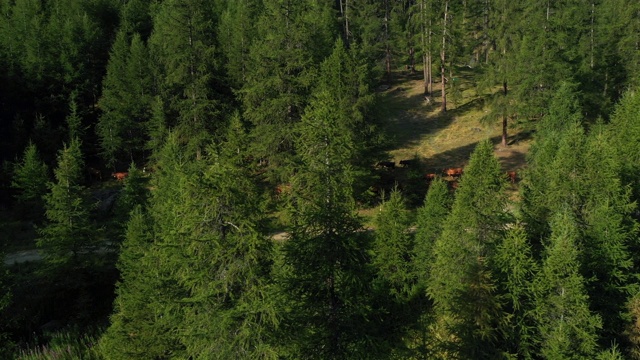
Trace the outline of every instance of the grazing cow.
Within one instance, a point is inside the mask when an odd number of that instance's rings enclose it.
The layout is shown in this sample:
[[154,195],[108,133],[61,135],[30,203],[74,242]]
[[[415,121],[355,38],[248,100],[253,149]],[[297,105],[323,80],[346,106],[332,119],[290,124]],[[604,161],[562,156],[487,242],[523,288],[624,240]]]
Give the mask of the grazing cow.
[[508,171],[506,174],[508,178],[512,184],[515,184],[517,177],[517,173],[514,171]]
[[395,168],[395,162],[391,161],[381,161],[376,164],[377,168],[378,167],[390,168],[391,169]]
[[406,160],[402,160],[400,161],[400,165],[404,167],[413,166],[416,164],[417,160],[415,159],[408,159]]
[[463,169],[461,168],[450,168],[448,169],[447,169],[443,172],[448,176],[457,177],[462,175],[463,171]]
[[425,175],[425,179],[430,182],[434,180],[436,178],[436,174],[434,173],[429,173]]
[[116,179],[116,180],[121,181],[125,179],[128,175],[128,172],[115,172],[110,175]]

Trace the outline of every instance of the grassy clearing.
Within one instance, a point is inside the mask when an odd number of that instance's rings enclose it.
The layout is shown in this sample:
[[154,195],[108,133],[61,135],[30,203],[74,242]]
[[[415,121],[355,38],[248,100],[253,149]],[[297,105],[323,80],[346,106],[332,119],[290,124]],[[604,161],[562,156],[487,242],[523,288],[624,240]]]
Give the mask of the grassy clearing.
[[424,100],[422,80],[408,77],[398,77],[398,82],[382,93],[381,100],[386,112],[385,134],[389,137],[391,146],[387,150],[389,159],[397,162],[415,157],[419,158],[422,169],[429,172],[439,172],[446,168],[464,166],[468,161],[469,156],[479,141],[490,137],[496,144],[496,154],[506,170],[518,170],[524,166],[525,155],[530,145],[530,139],[517,129],[509,129],[509,145],[506,149],[499,145],[501,134],[501,119],[496,119],[487,125],[480,120],[488,113],[488,95],[478,95],[472,80],[472,69],[462,69],[459,78],[459,95],[455,102],[449,97],[448,102],[448,111],[444,113],[440,112],[441,101],[439,84],[435,84],[435,93],[430,104]]
[[[377,169],[381,181],[375,185],[387,191],[397,183],[413,199],[409,199],[410,207],[421,204],[421,198],[428,188],[426,182],[420,180],[426,173],[434,173],[442,176],[445,169],[466,166],[470,156],[479,141],[489,138],[495,144],[495,153],[505,171],[514,171],[518,172],[524,168],[527,153],[531,144],[531,138],[520,129],[508,128],[508,146],[504,147],[500,144],[502,129],[501,119],[484,119],[489,112],[490,94],[479,94],[473,81],[475,74],[473,69],[459,68],[455,80],[458,91],[452,96],[451,86],[447,86],[448,96],[448,111],[441,112],[440,83],[434,84],[434,96],[427,102],[423,94],[424,86],[419,74],[409,75],[398,73],[392,86],[380,92],[381,112],[383,119],[383,131],[387,139],[387,145],[382,160],[393,161],[399,165],[401,160],[416,159],[418,164],[404,167],[399,166],[394,169]],[[368,218],[376,212],[377,206],[360,210],[361,214]],[[517,183],[508,188],[510,198],[514,200],[517,196]]]

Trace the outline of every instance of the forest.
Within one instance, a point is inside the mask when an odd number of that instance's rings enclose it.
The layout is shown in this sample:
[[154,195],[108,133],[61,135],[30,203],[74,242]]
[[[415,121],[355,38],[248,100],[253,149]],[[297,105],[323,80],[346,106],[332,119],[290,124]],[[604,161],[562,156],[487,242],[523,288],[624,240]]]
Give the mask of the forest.
[[[0,280],[0,359],[38,359],[640,359],[640,1],[631,0],[0,0],[0,254],[4,260]],[[507,167],[496,154],[516,146],[519,140],[530,145],[517,168]],[[451,130],[447,153],[434,145],[437,132]],[[391,150],[421,145],[433,150],[401,156]],[[473,120],[451,131],[453,123],[473,112]],[[478,139],[462,146],[455,142],[470,132]],[[35,255],[27,261],[11,260],[26,253]],[[449,160],[452,153],[463,153],[465,159]],[[405,123],[393,123],[402,116],[413,116]]]

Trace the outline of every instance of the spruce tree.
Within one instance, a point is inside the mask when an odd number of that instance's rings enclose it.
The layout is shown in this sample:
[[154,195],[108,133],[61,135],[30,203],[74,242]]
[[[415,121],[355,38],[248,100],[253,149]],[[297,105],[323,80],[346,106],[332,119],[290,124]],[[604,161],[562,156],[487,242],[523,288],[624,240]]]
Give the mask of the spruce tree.
[[590,311],[590,301],[585,288],[584,279],[580,272],[579,230],[569,205],[554,214],[551,219],[551,235],[545,248],[545,255],[541,269],[535,281],[536,297],[536,317],[540,348],[539,353],[546,358],[560,359],[564,358],[577,359],[592,359],[598,351],[598,332],[602,325],[601,318]]

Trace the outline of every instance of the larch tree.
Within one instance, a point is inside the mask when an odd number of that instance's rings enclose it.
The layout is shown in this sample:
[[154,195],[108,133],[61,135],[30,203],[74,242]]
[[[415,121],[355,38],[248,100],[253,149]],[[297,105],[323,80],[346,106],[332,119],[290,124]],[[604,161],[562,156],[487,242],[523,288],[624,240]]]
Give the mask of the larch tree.
[[411,220],[401,193],[395,188],[389,198],[380,205],[380,209],[375,219],[376,230],[374,238],[372,262],[377,271],[379,276],[389,290],[389,295],[400,302],[406,301],[411,294],[415,283],[411,269],[411,255],[413,248],[413,240],[409,230]]
[[153,239],[151,220],[142,207],[138,205],[131,211],[124,240],[117,264],[121,279],[116,285],[116,296],[113,313],[110,317],[110,324],[101,338],[98,346],[102,355],[107,359],[164,359],[169,355],[166,344],[175,341],[166,327],[159,326],[160,320],[165,316],[154,307],[159,295],[166,290],[163,286],[162,280],[154,269],[158,264],[153,261],[154,257],[150,255],[149,250],[152,245]]
[[24,152],[21,162],[15,165],[11,186],[13,189],[17,190],[16,199],[33,218],[38,219],[42,218],[44,207],[43,197],[47,191],[47,184],[49,180],[49,171],[47,166],[40,158],[36,145],[33,143],[29,143]]
[[102,95],[99,102],[102,112],[96,127],[96,132],[99,138],[104,158],[110,166],[124,165],[128,162],[144,160],[144,145],[148,138],[148,123],[151,116],[152,88],[152,75],[148,59],[149,55],[145,45],[138,34],[129,35],[124,28],[119,31],[113,44],[107,68],[107,72],[102,84]]
[[416,223],[415,245],[413,257],[414,271],[421,287],[425,288],[430,275],[430,268],[434,258],[433,254],[435,242],[442,233],[444,223],[451,210],[453,199],[446,182],[439,178],[435,178],[431,183],[424,201],[424,205],[418,209]]
[[616,155],[616,150],[609,141],[603,125],[599,124],[592,127],[585,145],[584,160],[584,168],[582,172],[582,181],[586,189],[584,203],[579,214],[584,227],[582,231],[584,245],[582,265],[582,274],[587,279],[586,286],[592,304],[591,309],[601,316],[603,323],[602,338],[610,342],[622,343],[624,338],[622,331],[627,321],[624,316],[626,304],[637,285],[637,281],[633,275],[634,263],[633,249],[638,248],[638,223],[633,217],[633,213],[637,208],[637,204],[631,201],[631,188],[622,184],[620,177],[621,166]]
[[227,2],[227,7],[221,15],[220,23],[218,29],[220,43],[222,51],[226,58],[226,70],[233,88],[240,89],[244,84],[250,71],[250,49],[257,34],[256,24],[258,18],[261,1],[255,0],[245,0],[239,1]]
[[355,176],[353,165],[358,154],[353,118],[352,100],[353,84],[333,83],[331,79],[340,79],[347,69],[330,65],[337,59],[336,54],[342,51],[343,42],[339,41],[332,56],[323,63],[321,79],[327,79],[327,84],[320,83],[295,130],[296,134],[297,173],[292,177],[290,207],[292,222],[289,238],[284,246],[284,266],[279,272],[279,283],[289,305],[283,321],[288,350],[293,358],[343,359],[357,358],[373,344],[378,345],[372,338],[376,331],[375,326],[366,325],[370,311],[372,273],[369,256],[370,239],[355,211],[353,184]]
[[181,139],[196,158],[200,158],[210,136],[221,136],[226,128],[222,115],[222,96],[226,91],[219,81],[219,69],[217,59],[215,30],[217,21],[212,2],[204,0],[193,0],[187,1],[172,0],[162,2],[154,14],[154,25],[153,32],[149,40],[149,50],[156,66],[159,93],[168,109],[167,118],[169,127],[177,131]]
[[253,125],[251,133],[253,140],[252,153],[258,158],[264,158],[270,161],[276,171],[275,178],[286,178],[287,165],[291,160],[295,135],[294,128],[299,123],[307,103],[317,66],[331,51],[334,35],[334,25],[329,1],[300,2],[287,0],[269,0],[264,2],[264,8],[257,21],[256,28],[257,35],[250,47],[246,78],[241,91],[241,97],[244,108],[243,117]]
[[515,223],[507,232],[497,248],[495,260],[496,277],[503,310],[505,314],[505,320],[499,324],[500,335],[502,339],[500,346],[506,354],[523,359],[531,359],[535,357],[537,347],[536,334],[536,326],[534,313],[536,302],[533,281],[539,269],[523,226]]
[[100,239],[97,230],[91,221],[90,216],[91,205],[87,202],[84,192],[85,188],[82,184],[84,163],[80,149],[80,141],[74,137],[59,153],[57,166],[54,171],[55,182],[49,184],[49,193],[45,195],[45,210],[46,222],[44,227],[39,230],[38,246],[43,252],[46,261],[55,267],[75,269],[80,269],[95,265],[96,261],[95,257]]
[[598,352],[598,332],[602,325],[601,318],[591,312],[589,299],[585,287],[584,279],[580,272],[580,262],[579,231],[577,223],[569,206],[555,212],[551,219],[551,235],[546,244],[543,262],[539,273],[535,280],[536,302],[536,308],[535,312],[539,345],[539,354],[546,358],[559,359],[563,358],[580,359],[592,359]]
[[442,233],[435,242],[433,250],[433,261],[426,291],[434,303],[436,320],[443,322],[448,335],[443,340],[441,351],[446,351],[450,357],[464,359],[496,356],[494,351],[498,351],[496,341],[499,337],[496,331],[496,325],[502,321],[502,312],[497,292],[495,274],[491,266],[497,245],[503,234],[508,217],[504,210],[506,202],[504,193],[505,179],[499,163],[493,153],[493,145],[488,139],[478,144],[460,181],[451,212],[445,221]]
[[275,333],[280,317],[276,310],[271,269],[273,244],[266,231],[265,203],[260,195],[249,169],[245,168],[242,160],[246,151],[246,135],[240,123],[239,116],[234,116],[224,142],[216,149],[208,149],[202,176],[193,176],[190,181],[191,195],[183,200],[183,207],[190,210],[191,216],[183,218],[180,228],[184,231],[183,260],[176,264],[175,272],[179,282],[189,293],[183,300],[190,305],[184,308],[184,322],[181,326],[181,341],[185,344],[187,353],[195,358],[212,359],[277,359]]

